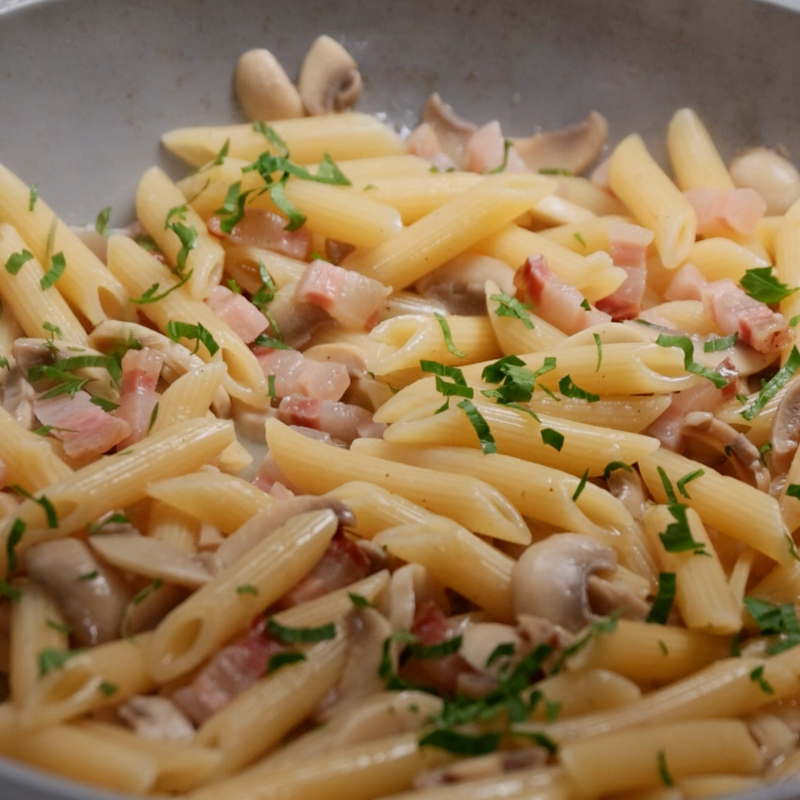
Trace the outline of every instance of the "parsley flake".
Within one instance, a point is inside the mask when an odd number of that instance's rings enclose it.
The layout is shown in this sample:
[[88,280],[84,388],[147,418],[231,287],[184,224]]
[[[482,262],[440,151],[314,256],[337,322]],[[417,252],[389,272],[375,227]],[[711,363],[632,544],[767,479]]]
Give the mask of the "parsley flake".
[[800,367],[800,352],[794,345],[786,362],[762,388],[757,397],[749,406],[739,413],[747,420],[751,421],[777,393],[780,389],[784,387],[794,375]]
[[694,361],[694,345],[690,338],[686,336],[676,336],[660,334],[656,340],[656,344],[663,347],[677,347],[683,351],[684,355],[684,367],[687,371],[705,378],[709,380],[718,388],[722,388],[728,385],[728,379],[716,371],[702,365]]
[[790,289],[787,284],[781,282],[772,273],[772,266],[748,269],[741,279],[740,284],[747,294],[756,300],[769,305],[778,303],[787,297],[798,291],[797,287]]
[[6,270],[11,274],[14,275],[18,274],[22,266],[28,261],[34,258],[33,254],[25,248],[19,253],[13,253],[8,259],[5,265]]
[[676,574],[671,572],[660,572],[658,579],[658,589],[650,610],[646,618],[646,623],[666,625],[676,594]]
[[447,320],[443,315],[436,313],[435,317],[441,328],[447,350],[453,355],[459,358],[465,358],[467,354],[456,347],[453,341],[449,324]]
[[211,333],[200,323],[194,324],[171,320],[167,323],[166,332],[169,338],[178,343],[181,338],[196,340],[196,345],[193,351],[196,354],[201,343],[205,346],[210,356],[212,356],[219,350],[219,346],[214,339]]
[[515,318],[522,322],[526,329],[533,329],[534,325],[528,312],[530,306],[523,303],[514,297],[503,292],[491,295],[489,299],[498,303],[498,307],[495,310],[495,315]]
[[281,641],[285,643],[313,643],[333,639],[336,635],[336,629],[334,624],[330,623],[316,627],[305,627],[301,628],[284,626],[277,622],[274,618],[270,618],[267,623],[267,631],[275,636]]

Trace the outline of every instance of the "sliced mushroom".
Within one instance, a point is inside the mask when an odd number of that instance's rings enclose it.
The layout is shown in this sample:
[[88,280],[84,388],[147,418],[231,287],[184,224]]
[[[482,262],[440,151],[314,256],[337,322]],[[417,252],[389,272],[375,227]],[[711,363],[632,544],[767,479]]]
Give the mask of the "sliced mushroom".
[[442,150],[458,168],[463,169],[466,161],[466,150],[469,140],[477,129],[476,125],[458,116],[450,105],[444,103],[438,93],[433,93],[428,99],[423,112],[422,121],[430,126],[435,134]]
[[414,287],[419,294],[429,299],[440,301],[450,313],[460,315],[484,315],[486,311],[485,285],[487,280],[492,280],[500,287],[501,291],[513,296],[516,291],[514,284],[514,270],[499,259],[481,255],[463,254],[447,262],[416,282]]
[[759,192],[767,204],[766,214],[783,215],[793,203],[800,199],[800,173],[792,163],[771,149],[763,147],[756,147],[745,151],[732,159],[729,167],[732,178],[737,187],[752,188]]
[[35,426],[35,418],[32,401],[36,393],[30,383],[25,379],[23,370],[18,363],[9,361],[9,368],[0,385],[0,406],[10,414],[24,427],[29,430]]
[[581,534],[560,532],[532,545],[524,552],[512,569],[512,588],[516,613],[543,617],[571,632],[577,632],[596,617],[592,610],[587,585],[588,578],[595,573],[614,571],[617,566],[616,554],[613,549]]
[[324,35],[317,38],[306,55],[302,65],[298,82],[298,88],[305,110],[311,115],[319,115],[345,111],[354,107],[360,96],[363,88],[363,82],[356,62],[344,47],[328,36]]
[[129,699],[117,709],[118,717],[144,739],[160,741],[180,741],[189,742],[194,738],[195,728],[189,720],[169,698],[158,696],[147,696],[137,695]]
[[477,622],[466,627],[462,633],[462,645],[458,652],[474,670],[479,672],[490,673],[495,679],[506,666],[501,659],[489,664],[490,658],[498,646],[505,644],[511,644],[514,648],[514,652],[518,653],[522,648],[521,638],[515,627],[499,623],[489,622]]
[[127,636],[152,630],[176,607],[190,594],[190,590],[174,584],[163,583],[156,580],[141,588],[133,598],[126,608],[122,625],[122,633]]
[[344,502],[325,496],[300,495],[280,502],[255,515],[224,541],[215,552],[215,559],[222,568],[227,567],[275,530],[297,515],[322,509],[330,509],[336,514],[341,525],[352,526],[355,521],[352,511]]
[[246,51],[239,59],[234,78],[235,92],[244,113],[251,121],[267,121],[303,117],[303,104],[299,93],[274,55],[266,49],[257,48]]
[[771,456],[771,465],[775,473],[780,474],[787,473],[800,443],[800,381],[793,381],[788,387],[777,409],[772,427],[771,441],[772,445]]
[[747,437],[728,424],[718,419],[711,412],[692,412],[685,417],[680,429],[684,435],[707,445],[729,457],[731,462],[739,477],[763,491],[768,491],[770,482],[770,474],[761,461],[759,451]]
[[625,619],[636,621],[644,621],[650,610],[650,605],[641,595],[636,593],[629,585],[621,581],[607,580],[597,575],[590,575],[587,580],[587,590],[590,606],[599,616],[606,616],[615,611],[621,611],[621,616]]
[[530,169],[537,172],[541,169],[564,169],[576,174],[584,172],[600,155],[607,140],[608,130],[607,120],[599,112],[593,111],[582,122],[557,130],[537,133],[527,138],[512,140],[518,154]]
[[210,581],[215,570],[207,555],[190,553],[168,542],[135,533],[104,533],[101,535],[90,537],[89,544],[105,561],[125,571],[153,578],[157,578],[171,583],[195,589]]
[[326,720],[369,695],[384,689],[384,681],[378,673],[383,656],[384,643],[393,633],[389,620],[376,610],[371,608],[360,608],[345,617],[345,625],[349,640],[349,644],[346,661],[339,681],[323,701],[316,718],[321,721]]
[[133,594],[121,574],[95,557],[88,545],[78,539],[66,538],[34,545],[25,552],[25,563],[28,575],[52,594],[81,645],[96,645],[119,638],[126,607]]
[[607,480],[608,489],[616,498],[620,500],[634,519],[641,520],[648,500],[648,496],[641,477],[637,471],[633,470],[629,472],[624,469],[611,470]]
[[759,746],[764,764],[771,764],[780,758],[785,756],[795,748],[798,740],[797,733],[791,729],[783,719],[775,713],[761,712],[745,720],[750,733]]
[[417,607],[425,602],[433,601],[447,613],[449,606],[443,590],[430,576],[426,568],[421,564],[411,563],[402,566],[394,571],[390,581],[387,598],[388,616],[394,629],[410,630],[413,624]]
[[305,302],[297,302],[294,295],[299,281],[293,281],[278,290],[270,304],[269,311],[285,343],[295,348],[299,348],[308,342],[316,328],[330,318],[327,314],[319,305]]

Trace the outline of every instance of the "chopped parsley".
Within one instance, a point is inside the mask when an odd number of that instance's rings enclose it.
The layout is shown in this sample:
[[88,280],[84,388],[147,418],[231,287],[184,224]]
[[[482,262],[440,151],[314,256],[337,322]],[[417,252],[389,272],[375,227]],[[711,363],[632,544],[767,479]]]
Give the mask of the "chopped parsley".
[[693,539],[687,517],[688,506],[674,502],[667,505],[668,510],[673,517],[675,521],[669,524],[664,532],[658,535],[666,552],[677,553],[691,551],[698,555],[709,555],[705,549],[705,544]]
[[[438,409],[437,413],[449,407],[449,397],[454,395],[471,399],[474,395],[474,390],[466,384],[466,380],[461,369],[431,360],[420,360],[420,368],[422,372],[432,373],[435,377],[436,390],[448,399],[445,405]],[[444,378],[451,378],[453,382],[448,382]]]
[[133,605],[139,605],[147,599],[152,594],[161,588],[163,584],[163,581],[159,576],[153,580],[153,582],[142,589],[132,598],[131,603]]
[[541,437],[544,444],[553,447],[556,451],[561,451],[564,443],[564,435],[554,429],[548,428],[541,428]]
[[8,259],[5,266],[6,269],[11,275],[17,275],[24,263],[34,258],[33,254],[25,248],[19,253],[13,253]]
[[139,298],[131,298],[130,302],[137,304],[147,304],[156,302],[161,300],[184,285],[193,276],[193,270],[190,270],[189,272],[181,276],[180,280],[164,292],[157,294],[160,284],[156,282],[151,285]]
[[595,621],[591,624],[587,632],[572,643],[561,652],[554,666],[550,671],[551,675],[559,672],[567,660],[581,651],[593,640],[599,636],[612,634],[616,631],[621,609],[617,609],[608,616]]
[[498,174],[503,172],[506,170],[508,162],[508,155],[513,143],[510,139],[504,139],[503,144],[503,156],[501,164],[494,168],[487,171],[487,174]]
[[775,654],[792,648],[800,644],[800,625],[794,604],[790,602],[779,605],[750,596],[744,596],[744,605],[757,624],[763,636],[776,635],[782,637],[768,644],[766,649],[768,653]]
[[126,524],[130,523],[130,519],[124,514],[120,512],[117,512],[100,521],[102,522],[89,523],[87,527],[89,535],[96,535],[102,532],[103,528],[108,525],[115,524]]
[[231,234],[235,225],[244,217],[244,208],[247,198],[252,190],[241,192],[241,182],[237,182],[229,186],[223,205],[213,213],[220,215],[220,229],[226,233]]
[[579,387],[572,381],[571,377],[567,374],[562,377],[559,382],[559,390],[563,396],[576,399],[582,399],[588,402],[596,402],[600,400],[600,395],[589,392]]
[[246,595],[258,596],[258,588],[251,584],[243,584],[236,587],[236,592],[240,595]]
[[634,472],[632,466],[622,461],[611,461],[605,467],[603,473],[603,477],[606,481],[610,477],[611,473],[617,470],[621,469],[630,473]]
[[694,361],[693,357],[694,353],[694,345],[690,338],[686,336],[677,336],[660,334],[656,340],[656,344],[663,347],[677,347],[683,351],[684,355],[684,367],[687,371],[705,378],[709,380],[718,388],[722,388],[728,385],[728,379],[716,371],[702,365]]
[[38,658],[39,664],[39,677],[43,677],[52,670],[61,668],[72,658],[84,652],[85,648],[64,651],[47,648],[40,651]]
[[419,742],[420,747],[430,746],[452,753],[465,756],[476,756],[485,755],[497,750],[503,734],[496,732],[491,732],[474,735],[460,733],[451,729],[437,728],[421,738]]
[[104,237],[109,236],[108,227],[111,211],[111,207],[109,206],[104,208],[97,214],[95,222],[95,231]]
[[704,469],[697,469],[681,477],[676,483],[677,488],[680,494],[685,498],[690,499],[690,495],[686,489],[686,484],[700,477],[705,474]]
[[441,328],[447,350],[453,355],[459,358],[465,358],[467,354],[456,347],[453,341],[449,324],[447,320],[443,315],[436,313],[435,317]]
[[747,420],[751,421],[777,393],[781,389],[789,382],[800,366],[800,352],[794,345],[786,362],[762,388],[757,397],[749,406],[739,413]]
[[578,241],[580,245],[586,249],[587,245],[583,237],[580,233],[581,232],[576,232],[574,233],[573,234],[574,238]]
[[289,651],[287,652],[280,652],[273,655],[269,658],[267,666],[267,672],[271,674],[284,666],[294,663],[305,661],[306,657],[303,653],[296,651]]
[[38,197],[39,188],[37,183],[35,183],[30,186],[29,195],[28,210],[33,213]]
[[650,610],[646,618],[646,623],[666,625],[676,594],[676,574],[671,572],[660,572],[658,579],[658,589]]
[[596,346],[598,355],[597,356],[596,372],[599,372],[601,366],[602,360],[602,342],[601,338],[599,334],[595,332],[593,336]]
[[796,484],[792,483],[787,485],[785,493],[788,496],[800,500],[800,484]]
[[274,349],[292,350],[293,348],[280,339],[263,334],[259,334],[253,342],[253,345]]
[[305,627],[301,628],[284,626],[277,622],[274,618],[270,618],[267,622],[267,631],[275,636],[281,641],[285,643],[313,643],[333,639],[336,635],[336,629],[334,624],[330,623],[316,627]]
[[458,652],[462,646],[463,638],[460,634],[456,636],[439,643],[431,645],[423,645],[416,643],[410,644],[409,650],[412,657],[418,659],[438,659]]
[[[36,497],[21,486],[16,484],[9,486],[13,491],[20,496],[33,502],[38,504],[44,510],[47,520],[48,528],[53,529],[58,528],[58,520],[56,511],[49,499],[45,496]],[[23,530],[25,526],[22,520],[17,519],[15,523],[18,522],[22,524]]]
[[181,246],[176,257],[176,267],[178,272],[183,272],[186,266],[189,253],[197,247],[198,233],[195,227],[190,225],[186,225],[177,221],[166,226],[179,238]]
[[178,343],[181,338],[196,340],[196,345],[193,351],[196,354],[201,344],[205,346],[210,356],[212,356],[219,350],[219,346],[214,339],[211,333],[200,323],[194,324],[172,320],[167,323],[166,332],[169,338]]
[[734,333],[726,337],[715,336],[709,339],[704,342],[704,352],[716,352],[728,349],[732,347],[736,344],[738,337],[738,333]]
[[491,295],[489,299],[498,303],[495,313],[498,316],[502,316],[515,318],[522,322],[526,329],[533,329],[534,325],[528,312],[529,306],[523,303],[514,297],[503,292]]
[[497,453],[497,448],[496,443],[490,431],[488,424],[485,419],[474,404],[470,399],[465,398],[457,404],[463,410],[478,437],[482,451],[487,454]]
[[93,580],[99,577],[99,570],[94,570],[89,572],[83,573],[77,576],[76,580],[79,582],[85,582]]
[[6,543],[7,571],[9,574],[14,572],[18,566],[18,560],[16,552],[16,548],[23,536],[26,528],[26,524],[21,518],[16,518],[9,532]]
[[664,786],[669,787],[674,786],[674,781],[668,769],[666,761],[665,751],[661,748],[657,754],[657,761],[659,777]]
[[586,485],[589,471],[587,466],[582,475],[574,493],[572,497],[573,502],[577,501],[579,497],[583,491]]
[[104,696],[108,698],[113,696],[118,690],[118,686],[108,681],[103,680],[99,685],[98,689]]
[[4,596],[14,603],[19,602],[22,596],[22,592],[20,590],[13,586],[4,579],[0,578],[0,595]]
[[61,633],[69,635],[73,632],[72,626],[65,624],[59,622],[48,618],[45,622],[46,627]]
[[260,311],[265,312],[267,306],[274,298],[277,290],[274,281],[261,260],[259,260],[258,264],[262,285],[251,297],[251,301]]
[[348,596],[352,603],[354,607],[359,608],[369,608],[374,607],[372,603],[367,599],[363,596],[356,593],[348,593]]
[[750,680],[757,684],[763,692],[769,695],[775,694],[775,688],[763,677],[764,665],[762,664],[749,673]]
[[211,162],[211,166],[219,166],[223,164],[224,160],[228,155],[230,146],[230,140],[231,139],[227,138],[222,146],[215,159]]
[[740,284],[747,294],[757,301],[770,305],[778,303],[787,297],[798,291],[797,287],[790,289],[786,284],[781,282],[772,273],[772,267],[768,266],[747,270],[741,279]]

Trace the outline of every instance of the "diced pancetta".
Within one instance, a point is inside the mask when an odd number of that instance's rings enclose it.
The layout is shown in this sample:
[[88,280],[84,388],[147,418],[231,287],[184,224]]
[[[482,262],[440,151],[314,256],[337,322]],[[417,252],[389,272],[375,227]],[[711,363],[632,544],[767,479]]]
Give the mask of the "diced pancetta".
[[590,326],[610,321],[610,315],[595,308],[586,309],[586,300],[577,288],[561,280],[550,269],[545,258],[539,254],[528,258],[523,266],[517,270],[514,280],[515,285],[526,298],[535,304],[537,314],[566,333],[573,334]]
[[269,324],[264,314],[242,295],[232,291],[225,286],[216,286],[205,300],[206,304],[248,344],[253,342],[258,335],[265,331]]
[[609,253],[614,264],[621,267],[633,267],[646,268],[647,249],[653,240],[654,236],[653,232],[641,226],[621,221],[616,221],[609,224],[608,232],[609,240]]
[[350,385],[350,380],[346,366],[333,362],[320,362],[309,359],[296,350],[274,349],[257,347],[254,352],[266,376],[274,375],[275,396],[281,398],[294,394],[300,394],[310,398],[321,400],[339,400]]
[[285,423],[325,431],[335,440],[349,444],[356,438],[368,436],[374,438],[381,436],[385,425],[373,422],[373,414],[363,408],[346,403],[312,399],[301,395],[290,395],[282,399],[278,409],[278,418]]
[[277,606],[285,609],[315,599],[335,590],[343,588],[367,576],[370,569],[370,560],[357,545],[339,530],[334,536],[320,559],[307,575],[278,601]]
[[155,390],[157,385],[164,359],[161,353],[150,348],[144,348],[140,350],[129,349],[122,359],[122,369],[123,375],[118,408],[114,411],[114,416],[127,422],[131,429],[130,435],[119,443],[123,448],[144,438],[150,425],[155,406],[160,396]]
[[646,287],[647,271],[647,248],[654,238],[651,230],[626,222],[614,222],[609,225],[609,252],[615,265],[625,270],[627,277],[613,293],[599,300],[596,305],[599,310],[608,313],[614,321],[636,318],[640,313]]
[[756,189],[746,188],[735,189],[695,189],[687,190],[684,195],[693,207],[697,215],[697,234],[704,236],[726,235],[734,232],[744,234],[752,234],[766,211],[766,202]]
[[708,282],[695,265],[689,262],[677,271],[664,291],[664,298],[669,301],[690,300],[702,300],[703,290]]
[[507,157],[505,151],[505,141],[498,121],[491,121],[480,128],[472,135],[467,143],[466,152],[467,161],[466,170],[484,174],[503,165],[505,159],[504,172],[526,172],[530,171],[513,146],[508,147]]
[[210,233],[219,238],[228,238],[232,244],[258,247],[275,251],[299,260],[307,260],[311,247],[311,233],[305,225],[294,231],[286,231],[287,219],[277,214],[263,209],[250,207],[246,210],[242,218],[233,228],[229,235],[220,228],[220,218],[214,215],[207,220],[207,226]]
[[354,271],[342,268],[323,260],[319,259],[312,262],[302,276],[295,291],[295,299],[299,302],[309,303],[319,306],[344,327],[350,329],[369,330],[377,321],[379,311],[384,301],[392,291],[380,282]]
[[107,452],[113,447],[127,438],[131,433],[131,427],[126,420],[112,415],[90,401],[91,397],[86,391],[77,391],[75,396],[61,395],[51,398],[34,400],[34,412],[42,425],[52,426],[52,434],[63,441],[65,453],[72,458],[93,458]]
[[788,322],[780,313],[774,312],[765,304],[751,297],[729,279],[725,279],[706,284],[702,291],[702,298],[706,315],[715,322],[724,334],[738,333],[740,341],[763,353],[776,352],[782,349],[790,340],[790,332]]

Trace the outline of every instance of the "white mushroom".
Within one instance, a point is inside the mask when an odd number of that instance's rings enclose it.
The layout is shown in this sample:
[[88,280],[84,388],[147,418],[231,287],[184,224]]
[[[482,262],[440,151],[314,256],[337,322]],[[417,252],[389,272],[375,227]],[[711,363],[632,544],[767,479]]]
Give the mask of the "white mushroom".
[[349,641],[347,656],[340,679],[323,701],[317,716],[318,720],[326,720],[369,695],[384,689],[384,682],[379,673],[379,669],[383,655],[384,642],[392,635],[392,627],[386,617],[373,608],[360,608],[345,617],[345,624]]
[[766,214],[783,215],[793,203],[800,199],[800,173],[792,163],[771,149],[763,147],[756,147],[745,151],[732,159],[729,167],[732,178],[737,187],[752,188],[759,192],[767,204]]
[[194,738],[195,728],[189,720],[169,698],[158,696],[146,696],[138,695],[132,697],[117,709],[118,717],[143,738],[158,741],[178,741],[189,742]]
[[504,659],[495,660],[492,664],[487,663],[498,646],[505,644],[512,644],[515,654],[522,650],[522,640],[516,628],[505,624],[490,622],[477,622],[465,627],[462,633],[462,643],[459,653],[473,669],[479,672],[489,672],[495,679],[506,666]]
[[608,128],[607,120],[599,112],[593,111],[582,122],[557,130],[537,133],[527,138],[512,140],[518,154],[530,169],[537,172],[541,169],[564,169],[575,174],[579,174],[586,170],[600,155],[607,140]]
[[486,313],[486,303],[485,286],[487,280],[492,280],[499,286],[501,291],[513,296],[516,291],[514,285],[514,270],[504,262],[488,256],[472,254],[463,254],[445,263],[416,282],[414,287],[419,294],[427,298],[440,301],[446,308],[449,313],[460,315],[482,315]]
[[438,93],[433,93],[429,98],[423,111],[422,119],[423,123],[429,125],[436,137],[442,150],[452,161],[459,168],[463,169],[466,161],[466,150],[468,142],[477,129],[476,125],[458,116],[450,105],[444,103]]
[[773,421],[771,439],[772,447],[771,454],[771,465],[775,473],[780,474],[787,473],[800,443],[800,381],[794,381],[788,387],[778,407]]
[[0,406],[10,414],[25,428],[29,430],[34,428],[35,420],[32,401],[36,393],[30,383],[25,379],[23,370],[18,363],[9,360],[9,368],[0,384]]
[[728,456],[739,477],[763,491],[769,491],[770,474],[762,462],[758,449],[745,435],[719,419],[709,412],[698,412],[688,414],[681,425],[681,432],[686,436],[703,443]]
[[122,576],[114,569],[102,563],[84,542],[74,538],[66,538],[34,545],[25,552],[25,565],[29,576],[51,593],[71,627],[78,642],[83,645],[96,645],[119,638],[126,607],[132,593]]
[[319,115],[345,111],[353,108],[360,96],[363,88],[363,82],[356,62],[344,47],[330,37],[324,35],[317,38],[306,55],[302,65],[298,82],[298,88],[306,111],[311,115]]
[[616,554],[613,549],[581,534],[571,533],[559,533],[533,544],[524,552],[512,569],[512,588],[516,613],[543,617],[571,632],[577,632],[595,618],[590,603],[587,585],[588,578],[595,573],[614,571],[617,566]]
[[303,117],[303,104],[299,93],[274,55],[266,49],[257,48],[245,52],[239,59],[235,73],[234,84],[237,97],[244,113],[251,121],[266,121]]
[[647,493],[640,475],[635,469],[630,472],[624,469],[617,469],[610,472],[607,481],[608,490],[618,499],[619,499],[634,519],[641,520],[648,501]]

